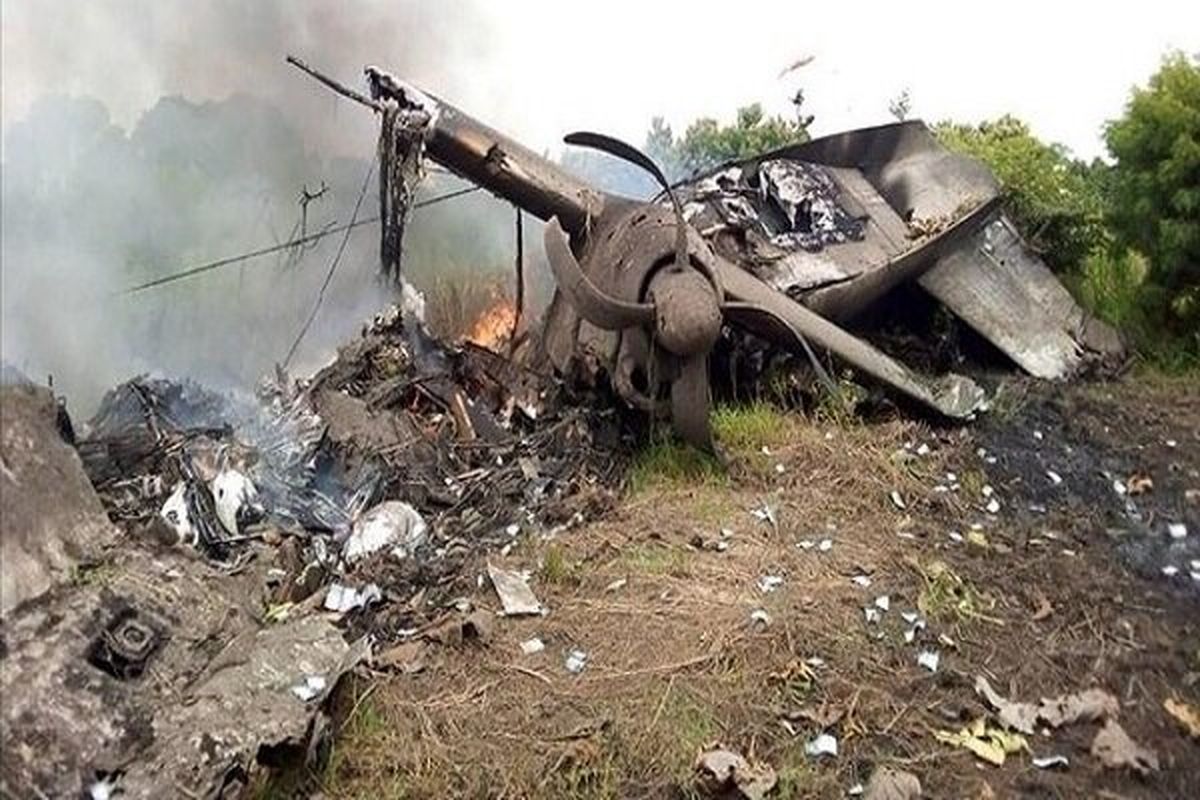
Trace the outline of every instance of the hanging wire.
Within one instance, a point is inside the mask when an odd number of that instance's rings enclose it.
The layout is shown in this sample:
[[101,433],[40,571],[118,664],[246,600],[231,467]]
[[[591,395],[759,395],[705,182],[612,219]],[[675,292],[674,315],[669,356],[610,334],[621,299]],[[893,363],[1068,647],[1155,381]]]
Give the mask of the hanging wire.
[[[183,270],[179,272],[153,279],[122,290],[121,294],[132,294],[185,279],[217,269],[291,248],[300,247],[319,240],[331,234],[348,231],[358,227],[379,222],[379,216],[374,216],[330,228],[281,243],[234,256],[223,258]],[[413,204],[414,210],[427,207],[481,190],[480,186],[472,186],[453,191]]]
[[373,160],[365,175],[361,189],[353,210],[350,222],[346,227],[338,249],[330,264],[311,311],[288,351],[283,361],[284,369],[288,366],[296,350],[314,321],[323,302],[326,291],[336,271],[347,245],[372,176],[377,162]]

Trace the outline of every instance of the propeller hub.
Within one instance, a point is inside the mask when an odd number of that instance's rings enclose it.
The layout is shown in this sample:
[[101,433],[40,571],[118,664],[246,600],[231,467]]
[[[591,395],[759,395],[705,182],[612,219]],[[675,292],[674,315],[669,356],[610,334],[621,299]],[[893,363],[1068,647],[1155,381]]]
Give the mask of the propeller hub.
[[722,323],[722,315],[715,289],[706,278],[695,269],[670,267],[660,271],[651,282],[648,299],[655,309],[656,340],[664,349],[681,358],[707,353],[719,337]]

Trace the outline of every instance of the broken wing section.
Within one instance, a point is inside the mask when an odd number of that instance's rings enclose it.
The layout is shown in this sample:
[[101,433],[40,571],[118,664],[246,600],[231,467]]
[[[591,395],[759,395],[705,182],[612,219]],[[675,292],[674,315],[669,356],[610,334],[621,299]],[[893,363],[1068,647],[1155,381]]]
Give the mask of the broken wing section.
[[[983,163],[947,150],[921,121],[909,121],[836,134],[782,149],[724,169],[695,184],[694,193],[705,199],[721,196],[725,225],[707,228],[719,237],[733,218],[743,231],[772,230],[771,204],[759,202],[760,196],[791,212],[785,222],[839,233],[818,238],[772,237],[768,244],[789,254],[773,257],[761,249],[728,254],[771,286],[835,321],[850,319],[898,285],[912,279],[1032,375],[1043,378],[1067,378],[1091,358],[1119,358],[1124,346],[1115,330],[1088,314],[1023,240],[998,205],[1001,188]],[[808,197],[807,205],[779,201],[793,197]],[[790,181],[767,180],[778,173],[790,176]]]
[[920,286],[1010,357],[1018,366],[1036,377],[1050,379],[1065,378],[1077,371],[1088,356],[1112,357],[1120,355],[1123,346],[1116,331],[1081,308],[1062,284],[1023,241],[1006,215],[997,209],[972,237],[944,256],[918,280]]

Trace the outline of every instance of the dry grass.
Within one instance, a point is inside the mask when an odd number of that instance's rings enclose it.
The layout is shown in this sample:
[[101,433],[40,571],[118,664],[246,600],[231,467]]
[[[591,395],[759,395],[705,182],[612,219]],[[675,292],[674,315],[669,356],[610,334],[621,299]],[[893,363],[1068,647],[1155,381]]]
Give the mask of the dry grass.
[[[861,647],[860,592],[844,576],[860,564],[881,564],[886,551],[901,546],[892,529],[901,520],[886,495],[914,478],[891,458],[911,426],[896,422],[879,427],[816,427],[763,406],[742,413],[719,411],[717,431],[736,461],[770,447],[772,463],[785,464],[785,472],[735,471],[738,477],[665,469],[674,478],[642,485],[612,517],[547,543],[530,539],[509,558],[512,568],[538,566],[533,587],[552,612],[543,619],[506,620],[487,649],[440,649],[425,673],[386,680],[351,719],[319,782],[328,797],[492,796],[564,798],[655,797],[688,790],[693,761],[702,748],[718,739],[780,766],[783,796],[803,797],[814,786],[839,784],[837,768],[808,763],[799,752],[802,742],[784,731],[778,714],[803,708],[848,707],[856,684],[802,664],[812,655],[862,671],[850,649]],[[829,554],[800,551],[795,541],[817,534],[834,536],[836,545]],[[778,507],[777,531],[749,515],[766,498]],[[575,677],[562,664],[573,647],[588,652],[588,666]],[[784,576],[784,587],[764,595],[755,584],[764,573]],[[725,553],[694,545],[715,540],[721,527],[734,531]],[[544,639],[546,651],[523,657],[518,643],[534,635]],[[775,621],[764,631],[750,626],[749,612],[764,607]],[[679,463],[676,450],[643,455],[643,464]],[[482,590],[474,602],[488,607],[495,600]],[[816,733],[815,725],[796,724],[801,736]],[[627,582],[614,592],[606,589],[620,578]]]
[[[1113,604],[1113,572],[1072,584],[1063,578],[1080,575],[1077,561],[1039,585],[1053,600],[1052,630],[1029,621],[1022,590],[1049,569],[1044,550],[1026,560],[951,544],[945,531],[962,527],[969,509],[954,493],[932,491],[949,468],[963,476],[977,460],[971,439],[904,420],[858,425],[825,418],[814,421],[759,409],[719,417],[718,433],[731,457],[728,469],[683,469],[688,459],[666,445],[643,455],[643,479],[609,517],[548,540],[530,535],[501,562],[510,568],[535,570],[532,588],[550,611],[546,617],[500,620],[488,646],[432,647],[424,673],[381,676],[365,701],[352,685],[340,701],[345,728],[326,767],[306,779],[327,797],[681,798],[693,796],[691,773],[698,751],[716,741],[775,766],[780,781],[773,798],[842,797],[878,763],[892,763],[919,773],[930,796],[978,796],[990,782],[997,796],[1015,796],[1032,779],[1027,763],[1003,772],[975,770],[969,755],[939,746],[928,733],[978,702],[964,677],[978,672],[1028,681],[1011,691],[1024,697],[1076,688],[1101,659],[1133,677],[1122,642],[1132,629],[1114,627],[1132,612]],[[824,730],[837,735],[840,757],[816,762],[803,754],[804,742]],[[919,611],[930,623],[915,642],[905,643],[901,611]],[[887,593],[891,609],[880,623],[867,624],[863,609]],[[943,668],[934,676],[916,664],[916,652],[939,649]],[[1079,784],[1037,785],[1045,796],[1079,796]],[[563,661],[574,648],[587,652],[587,667],[574,676]],[[764,524],[749,513],[767,502],[777,511],[778,526]],[[1036,780],[1089,781],[1074,769],[1068,774],[1034,773]],[[519,645],[535,635],[547,645],[541,653],[524,656]],[[497,601],[485,586],[470,598],[479,607],[495,608]],[[756,584],[765,575],[781,576],[782,586],[766,594]],[[772,618],[767,627],[751,624],[750,613],[761,608]],[[749,461],[765,444],[770,452],[765,470]],[[825,538],[833,543],[827,552],[797,545]],[[723,528],[731,531],[724,552],[712,547]],[[911,451],[921,442],[932,444],[933,452],[916,458]],[[855,575],[870,575],[869,588],[854,585]],[[905,501],[901,510],[888,497],[893,490]],[[1042,658],[1029,658],[1034,641]]]

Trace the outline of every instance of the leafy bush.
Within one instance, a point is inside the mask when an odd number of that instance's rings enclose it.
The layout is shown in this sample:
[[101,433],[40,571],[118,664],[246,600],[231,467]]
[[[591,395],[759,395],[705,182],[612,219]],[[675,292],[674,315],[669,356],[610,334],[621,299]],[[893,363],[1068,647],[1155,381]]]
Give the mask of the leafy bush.
[[943,144],[952,150],[977,158],[989,166],[1003,189],[1010,212],[1030,243],[1050,266],[1059,271],[1069,271],[1079,266],[1086,256],[1105,242],[1103,195],[1100,188],[1104,169],[1102,164],[1087,165],[1072,158],[1062,145],[1044,143],[1034,136],[1026,123],[1008,114],[997,119],[976,125],[942,122],[935,127],[935,133]]
[[1112,170],[1109,218],[1118,241],[1147,254],[1150,263],[1142,302],[1151,312],[1157,312],[1171,332],[1193,338],[1200,334],[1200,63],[1180,53],[1168,55],[1146,88],[1135,88],[1122,118],[1107,124],[1104,138],[1116,163]]

